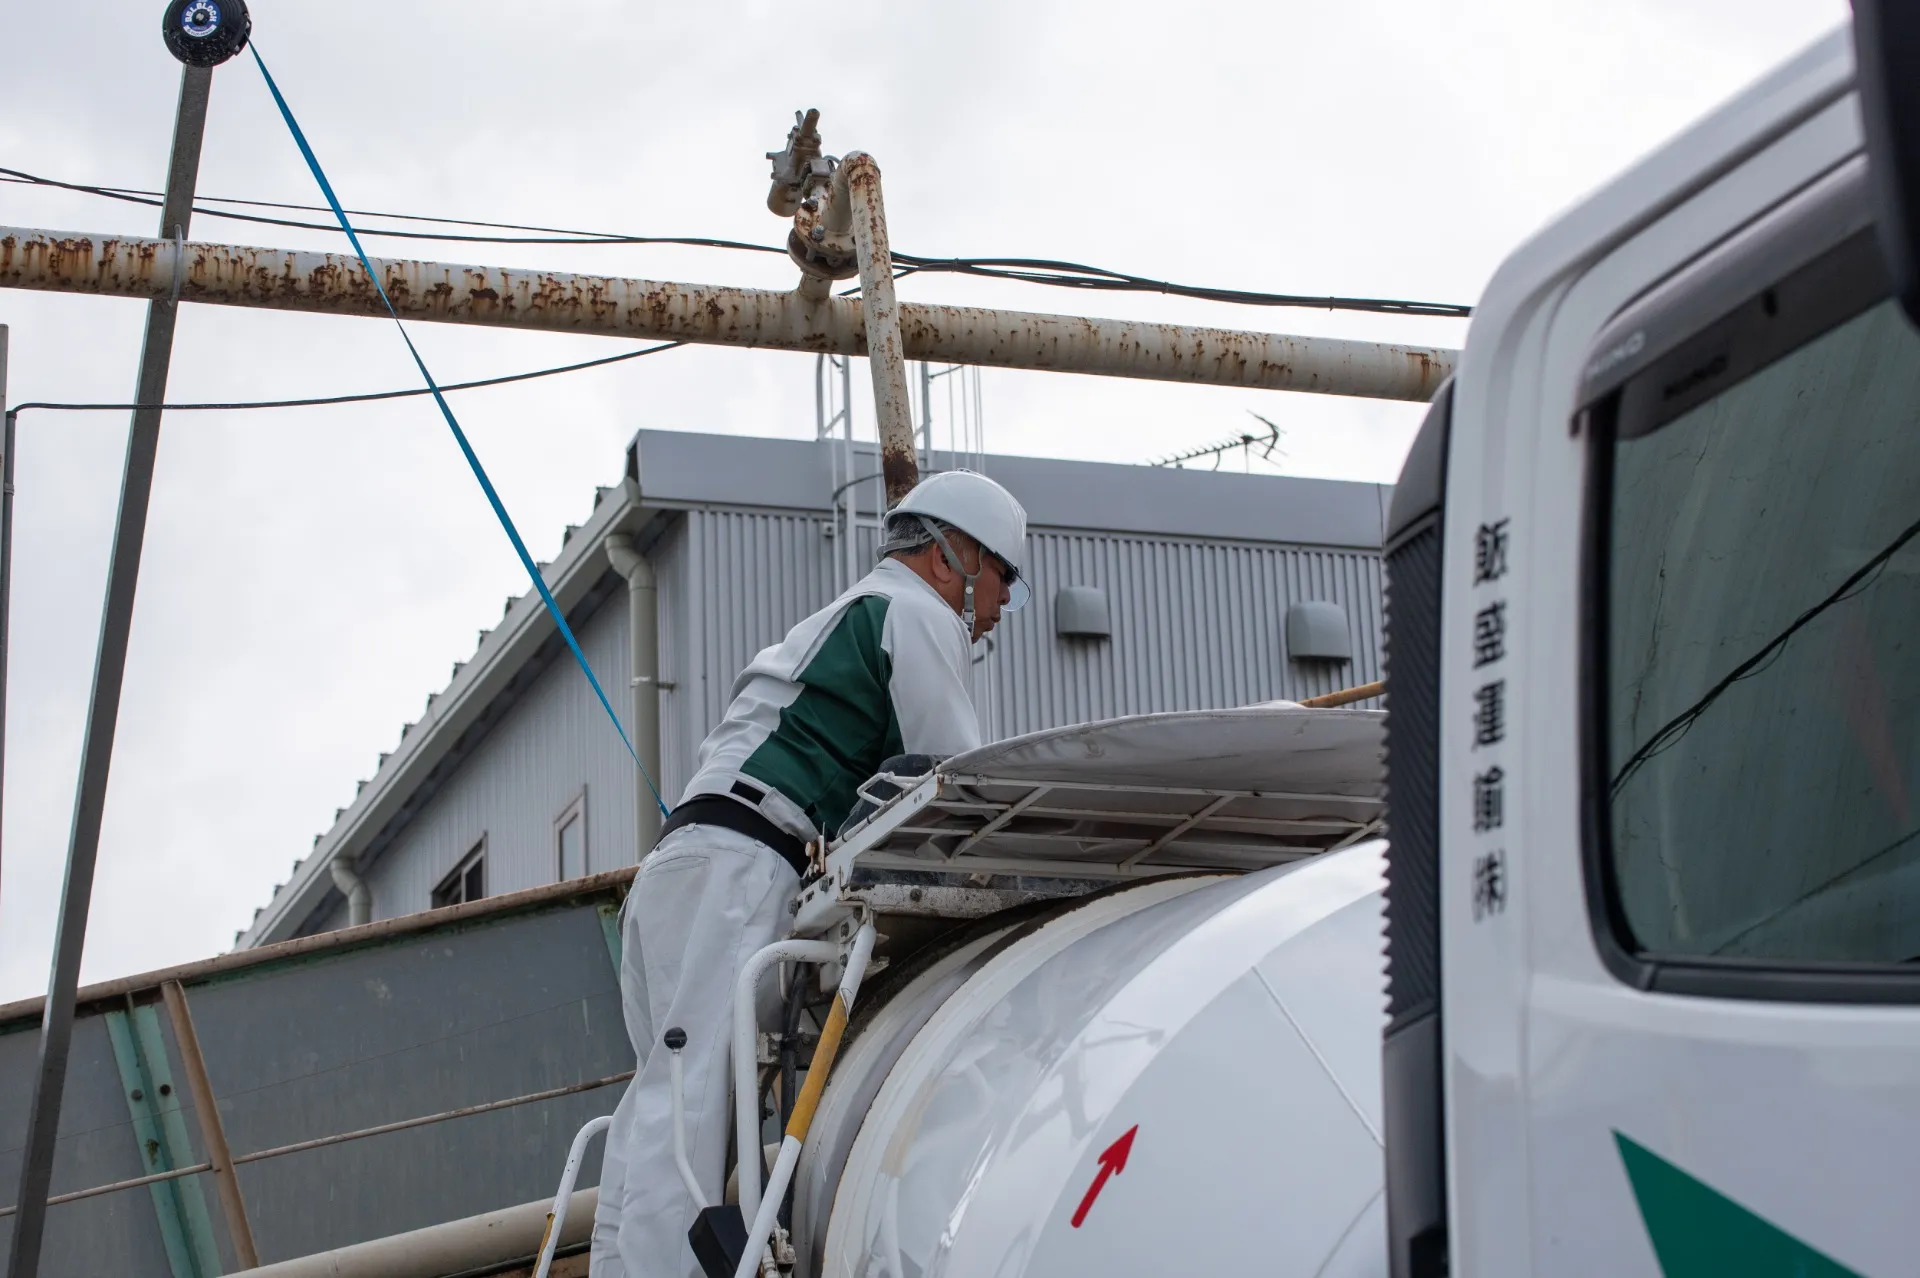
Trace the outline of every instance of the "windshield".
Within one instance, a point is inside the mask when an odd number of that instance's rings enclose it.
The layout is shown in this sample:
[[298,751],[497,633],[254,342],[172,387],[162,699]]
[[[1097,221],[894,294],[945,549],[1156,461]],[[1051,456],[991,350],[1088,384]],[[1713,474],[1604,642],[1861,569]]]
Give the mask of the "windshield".
[[1606,530],[1606,823],[1618,909],[1644,953],[1776,960],[1896,963],[1920,958],[1920,341],[1893,303],[1880,304],[1831,329],[1648,434],[1614,440]]

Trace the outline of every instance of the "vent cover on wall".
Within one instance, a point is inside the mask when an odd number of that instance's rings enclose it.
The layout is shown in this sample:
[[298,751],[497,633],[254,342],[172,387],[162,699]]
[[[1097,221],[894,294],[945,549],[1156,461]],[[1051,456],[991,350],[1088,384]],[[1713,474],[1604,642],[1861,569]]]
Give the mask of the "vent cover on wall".
[[1339,604],[1326,601],[1302,601],[1290,605],[1286,617],[1286,640],[1288,656],[1295,660],[1346,662],[1352,660],[1352,644],[1347,616]]
[[1098,587],[1073,585],[1060,588],[1055,597],[1054,605],[1056,634],[1062,637],[1106,639],[1111,635],[1110,611],[1105,592]]

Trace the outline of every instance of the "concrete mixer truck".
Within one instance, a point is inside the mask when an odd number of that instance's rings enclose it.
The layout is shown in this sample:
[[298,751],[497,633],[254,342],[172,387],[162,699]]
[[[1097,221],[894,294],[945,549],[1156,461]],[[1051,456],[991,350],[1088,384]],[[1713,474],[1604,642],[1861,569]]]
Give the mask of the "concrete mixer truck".
[[[1920,668],[1904,653],[1920,619],[1920,23],[1906,6],[1861,4],[1857,27],[1817,43],[1515,251],[1487,287],[1456,375],[1434,400],[1395,492],[1387,536],[1390,848],[1378,841],[1376,715],[1286,706],[1100,725],[1003,744],[891,785],[866,822],[826,849],[800,905],[795,934],[819,939],[827,988],[851,974],[892,912],[979,917],[878,975],[816,1111],[805,1090],[764,1192],[752,1164],[738,1195],[747,1244],[709,1272],[781,1264],[807,1275],[1229,1273],[1444,1275],[1912,1273],[1920,1229],[1907,1201],[1920,1170],[1920,908]],[[781,1071],[763,1025],[743,1024],[734,1044],[743,1093]],[[1384,1048],[1379,875],[1385,861]]]
[[[708,1205],[675,1132],[686,1196],[700,1211],[689,1240],[707,1273],[846,1274],[1161,1272],[1181,1264],[1224,1272],[1266,1255],[1281,1273],[1377,1274],[1383,1254],[1379,1037],[1382,1030],[1382,711],[1274,703],[1217,711],[1146,715],[1040,731],[944,760],[918,775],[882,773],[840,836],[814,848],[815,870],[797,898],[792,936],[749,959],[735,988],[732,1051],[734,1129],[769,1142],[737,1163],[725,1201]],[[562,1182],[547,1252],[556,1247],[571,1206],[572,1181]],[[662,1047],[678,1053],[686,1037],[667,1027]]]

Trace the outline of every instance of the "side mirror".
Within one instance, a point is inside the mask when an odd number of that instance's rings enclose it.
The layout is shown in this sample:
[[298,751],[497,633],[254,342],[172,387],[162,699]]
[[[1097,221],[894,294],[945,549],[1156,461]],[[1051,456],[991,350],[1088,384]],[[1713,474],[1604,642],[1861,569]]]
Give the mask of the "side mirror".
[[1894,291],[1910,321],[1920,327],[1920,5],[1907,0],[1854,0],[1853,30],[1857,79],[1869,165],[1869,178],[1879,239],[1888,265]]

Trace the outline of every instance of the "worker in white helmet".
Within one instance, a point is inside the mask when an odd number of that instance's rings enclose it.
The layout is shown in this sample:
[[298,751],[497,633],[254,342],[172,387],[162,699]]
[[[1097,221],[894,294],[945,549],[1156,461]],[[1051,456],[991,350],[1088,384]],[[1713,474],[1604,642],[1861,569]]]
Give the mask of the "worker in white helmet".
[[[1012,494],[982,474],[956,469],[924,479],[887,516],[879,564],[865,578],[752,660],[733,686],[730,707],[700,748],[697,770],[633,885],[622,919],[622,1003],[638,1066],[609,1128],[592,1244],[591,1278],[680,1278],[700,1271],[686,1238],[697,1212],[677,1173],[672,1150],[669,1053],[656,1047],[669,1029],[683,1029],[684,1107],[690,1161],[708,1203],[720,1202],[729,1132],[728,1043],[734,982],[749,955],[786,935],[808,841],[836,832],[857,801],[856,789],[894,755],[952,756],[981,744],[971,693],[971,647],[1028,597],[1020,569],[1025,554],[1026,514]],[[757,1154],[760,1132],[737,1133],[737,1148]]]

